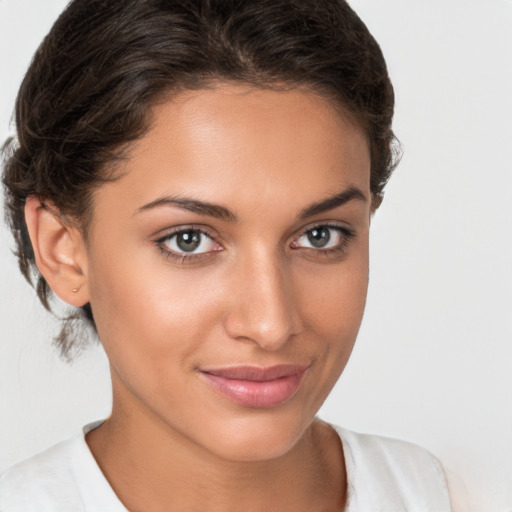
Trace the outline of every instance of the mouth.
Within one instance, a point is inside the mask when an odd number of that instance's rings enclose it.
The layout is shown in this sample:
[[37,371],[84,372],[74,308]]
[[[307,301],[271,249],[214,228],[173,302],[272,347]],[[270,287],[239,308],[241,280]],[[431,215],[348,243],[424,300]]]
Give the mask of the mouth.
[[203,378],[216,390],[235,403],[243,406],[255,408],[270,408],[281,404],[293,397],[298,390],[309,366],[292,364],[284,364],[264,368],[249,366],[243,366],[208,369],[204,369],[200,371]]

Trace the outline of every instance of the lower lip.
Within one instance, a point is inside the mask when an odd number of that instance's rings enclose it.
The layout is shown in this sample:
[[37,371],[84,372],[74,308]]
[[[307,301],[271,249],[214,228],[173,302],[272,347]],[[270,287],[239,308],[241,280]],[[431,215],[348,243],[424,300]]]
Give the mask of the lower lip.
[[282,404],[292,397],[300,387],[305,370],[295,374],[267,381],[255,381],[236,379],[232,379],[202,372],[203,377],[218,391],[235,403],[248,407],[257,408],[270,408]]

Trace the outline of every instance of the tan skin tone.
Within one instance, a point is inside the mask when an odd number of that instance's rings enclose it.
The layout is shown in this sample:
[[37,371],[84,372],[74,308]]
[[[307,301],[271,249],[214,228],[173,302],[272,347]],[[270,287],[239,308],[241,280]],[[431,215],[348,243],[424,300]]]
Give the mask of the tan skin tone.
[[[35,197],[27,201],[26,216],[39,268],[56,294],[75,307],[91,302],[98,332],[110,362],[114,398],[111,418],[87,436],[87,443],[117,495],[131,512],[192,511],[342,510],[346,497],[346,479],[341,442],[332,429],[314,417],[347,363],[362,318],[368,281],[368,240],[372,198],[369,187],[370,158],[367,140],[360,126],[325,99],[303,90],[272,91],[221,83],[211,89],[187,92],[155,107],[151,130],[138,142],[120,168],[121,178],[96,190],[87,245],[79,230],[44,209]],[[271,407],[249,407],[234,402],[211,386],[201,373],[205,368],[246,365],[262,368],[282,363],[307,366],[297,391],[282,403]],[[195,235],[198,245],[183,251],[183,231]],[[197,208],[198,202],[222,206],[223,217],[210,208]],[[320,231],[328,240],[322,247],[313,244]]]

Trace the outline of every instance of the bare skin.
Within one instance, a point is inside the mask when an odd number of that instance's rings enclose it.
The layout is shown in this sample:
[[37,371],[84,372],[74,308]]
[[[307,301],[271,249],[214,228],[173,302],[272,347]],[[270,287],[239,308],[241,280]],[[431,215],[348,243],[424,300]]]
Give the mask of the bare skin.
[[[369,185],[370,158],[366,137],[358,125],[326,100],[305,91],[276,92],[220,83],[215,88],[185,93],[155,108],[152,127],[120,166],[121,178],[95,191],[92,222],[86,244],[78,230],[60,222],[33,199],[27,202],[26,215],[39,266],[55,293],[73,305],[91,303],[100,339],[110,360],[114,400],[111,418],[87,436],[89,447],[117,495],[131,512],[194,511],[343,510],[346,494],[346,478],[341,441],[332,429],[314,417],[347,363],[363,315],[368,277],[368,239],[372,200]],[[241,399],[219,390],[210,380],[212,370],[246,366],[260,371],[278,365],[297,367],[296,385],[283,399],[271,390]],[[187,245],[193,234],[197,245]]]
[[[102,470],[122,501],[131,512],[180,510],[195,511],[240,511],[259,512],[268,510],[341,511],[344,507],[346,496],[346,477],[343,462],[343,450],[337,434],[328,426],[316,421],[286,456],[267,461],[249,462],[235,462],[209,457],[199,453],[181,440],[176,440],[177,451],[167,452],[168,443],[155,454],[153,443],[140,439],[140,431],[133,437],[128,433],[121,437],[107,424],[104,429],[97,429],[87,436],[87,442],[95,455]],[[165,474],[155,479],[156,468],[165,468]],[[148,453],[153,453],[152,458],[148,459]]]

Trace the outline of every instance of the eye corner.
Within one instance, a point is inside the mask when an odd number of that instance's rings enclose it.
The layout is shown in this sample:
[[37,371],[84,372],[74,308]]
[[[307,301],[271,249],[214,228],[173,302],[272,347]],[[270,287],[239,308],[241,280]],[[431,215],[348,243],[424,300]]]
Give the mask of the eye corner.
[[[152,243],[160,252],[165,258],[173,260],[179,264],[184,264],[196,262],[207,259],[214,253],[220,252],[224,249],[221,244],[217,241],[215,236],[202,227],[191,225],[178,226],[155,238]],[[176,240],[180,235],[184,236],[184,240]],[[190,245],[187,247],[179,246],[184,243]]]
[[[336,258],[340,258],[347,253],[349,242],[358,235],[353,228],[341,224],[330,222],[319,222],[304,229],[291,241],[290,246],[292,250],[306,254],[310,257],[330,259]],[[310,235],[316,231],[318,232],[325,231],[318,238],[316,242],[312,240]],[[326,241],[322,246],[322,239]],[[304,240],[304,245],[299,241]]]

